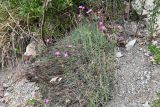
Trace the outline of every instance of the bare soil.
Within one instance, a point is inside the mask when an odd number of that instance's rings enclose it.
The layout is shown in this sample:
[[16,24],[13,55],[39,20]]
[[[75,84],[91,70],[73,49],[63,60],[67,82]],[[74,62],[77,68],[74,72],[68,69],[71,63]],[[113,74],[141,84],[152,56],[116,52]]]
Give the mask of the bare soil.
[[156,93],[160,91],[160,66],[158,65],[153,65],[150,61],[149,57],[144,54],[147,53],[147,47],[145,46],[139,45],[143,42],[142,41],[138,43],[131,49],[132,50],[127,51],[123,48],[120,48],[119,51],[121,51],[124,56],[120,58],[117,59],[118,64],[118,68],[116,71],[115,76],[114,87],[113,98],[109,104],[108,107],[151,107],[153,102],[156,98]]

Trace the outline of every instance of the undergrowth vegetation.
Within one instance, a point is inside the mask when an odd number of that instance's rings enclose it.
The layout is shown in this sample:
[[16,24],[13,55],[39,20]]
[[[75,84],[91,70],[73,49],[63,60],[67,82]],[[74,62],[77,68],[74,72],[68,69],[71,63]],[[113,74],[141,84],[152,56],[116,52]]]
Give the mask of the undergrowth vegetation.
[[[71,32],[69,37],[59,42],[53,47],[51,49],[52,55],[44,55],[41,59],[47,63],[51,61],[52,63],[48,69],[44,67],[43,68],[39,67],[39,71],[37,71],[41,76],[41,74],[45,77],[48,77],[50,81],[54,77],[61,78],[60,81],[53,82],[54,87],[46,89],[46,85],[40,83],[39,85],[41,88],[42,93],[44,93],[45,98],[52,98],[50,104],[57,106],[83,106],[92,107],[105,106],[111,97],[112,83],[113,76],[114,70],[114,44],[108,42],[104,34],[100,32],[96,25],[96,23],[92,24],[81,24]],[[47,74],[41,73],[39,73],[45,71],[47,72]]]
[[[32,41],[36,39],[36,41],[39,41],[39,39],[44,40],[39,43],[43,44],[42,43],[46,44],[47,39],[51,39],[55,41],[57,41],[57,39],[62,38],[69,32],[78,25],[79,21],[79,17],[80,13],[79,6],[84,6],[85,8],[83,12],[84,17],[88,20],[113,20],[111,21],[116,20],[123,16],[124,5],[122,0],[102,0],[104,1],[98,0],[88,0],[90,1],[82,0],[75,0],[77,1],[69,0],[34,0],[1,0],[0,3],[0,24],[0,45],[1,61],[0,63],[3,69],[6,66],[15,66],[22,58],[23,60],[23,54],[25,51],[26,46]],[[90,14],[86,14],[88,10],[93,10],[94,12]],[[119,10],[120,11],[115,11],[115,10]],[[94,18],[90,18],[93,17],[94,15]]]
[[[111,96],[110,93],[111,95],[111,78],[113,71],[114,60],[112,56],[114,56],[114,46],[113,44],[108,42],[104,36],[104,34],[100,32],[99,31],[95,26],[97,25],[95,24],[91,24],[87,25],[83,25],[79,28],[72,32],[71,36],[72,42],[73,40],[74,45],[80,44],[81,45],[82,43],[82,48],[83,56],[81,56],[87,59],[84,59],[86,64],[87,64],[85,71],[82,71],[87,75],[83,77],[87,80],[90,85],[96,87],[92,89],[89,87],[88,93],[90,93],[89,97],[88,107],[94,107],[102,105],[102,106],[106,105]],[[93,91],[93,89],[95,89],[98,91]],[[83,51],[84,49],[84,53]]]
[[[53,1],[55,0],[50,1],[48,0],[44,1],[40,0],[4,0],[6,1],[1,0],[0,3],[0,24],[0,50],[1,60],[0,62],[3,69],[5,65],[6,66],[12,66],[16,65],[19,61],[18,57],[19,58],[21,58],[24,52],[26,47],[29,43],[31,39],[43,38],[44,43],[45,42],[45,38],[52,38],[62,37],[66,30],[71,28],[73,20],[71,20],[73,15],[69,15],[71,14],[75,14],[72,8],[74,7],[70,4],[77,5],[71,1],[66,0],[66,1],[61,0]],[[71,9],[71,12],[66,10]],[[45,34],[45,37],[41,37],[44,36]],[[77,3],[79,2],[78,0]]]
[[[159,9],[160,11],[160,1],[159,0],[155,0],[154,2],[154,6],[152,10],[150,10],[149,20],[149,24],[148,28],[150,35],[150,36],[153,40],[151,42],[157,41],[154,39],[157,38],[159,34],[158,35],[159,31],[158,33],[159,27],[157,23],[158,18],[157,20],[157,18],[160,14]],[[156,44],[149,44],[148,48],[149,50],[153,55],[155,62],[155,63],[160,64],[160,49],[158,45]]]
[[152,45],[152,44],[148,46],[149,50],[153,55],[154,57],[155,63],[160,64],[160,48],[155,45]]
[[156,36],[157,34],[157,30],[158,26],[157,21],[158,20],[157,17],[158,16],[160,15],[159,11],[160,9],[160,1],[159,0],[155,0],[154,2],[154,6],[152,10],[150,10],[149,20],[149,24],[148,28],[150,33],[150,36]]
[[[126,22],[124,20],[131,21],[130,17],[131,11],[130,9],[127,10],[126,0],[0,0],[0,63],[2,69],[9,66],[14,67],[20,63],[27,66],[26,70],[28,74],[25,75],[27,79],[33,82],[37,82],[40,88],[44,100],[47,99],[47,104],[43,104],[43,100],[38,101],[38,99],[29,99],[25,102],[29,105],[36,106],[39,101],[43,106],[56,107],[62,106],[67,107],[105,107],[111,98],[112,82],[115,65],[114,53],[115,45],[111,42],[112,38],[110,34],[116,32],[116,26],[120,25],[118,29],[124,28],[121,24]],[[24,54],[28,45],[33,42],[34,41],[36,45],[41,44],[39,47],[42,52],[35,57],[33,62],[26,63]],[[156,31],[156,18],[159,14],[159,5],[156,5],[150,15],[148,30],[152,37]],[[156,63],[160,63],[160,49],[154,45],[150,45],[148,48],[155,58]],[[120,31],[121,35],[125,35],[125,31]],[[26,59],[31,59],[33,55],[29,55]],[[155,4],[159,4],[158,0]],[[40,50],[37,46],[36,50]],[[122,42],[125,37],[122,37]],[[113,37],[114,40],[117,37]]]

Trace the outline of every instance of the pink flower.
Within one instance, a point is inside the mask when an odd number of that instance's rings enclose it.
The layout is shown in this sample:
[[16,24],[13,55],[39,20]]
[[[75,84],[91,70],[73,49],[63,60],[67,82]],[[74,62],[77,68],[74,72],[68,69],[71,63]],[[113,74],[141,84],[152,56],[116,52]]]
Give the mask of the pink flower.
[[24,64],[29,64],[29,61],[24,61]]
[[61,56],[61,52],[59,51],[60,50],[56,51],[54,55],[57,57]]
[[103,24],[103,22],[99,22],[99,25],[102,26]]
[[79,10],[80,9],[84,10],[86,8],[83,6],[79,6]]
[[92,12],[94,10],[90,9],[86,12],[88,14]]
[[64,55],[64,57],[69,57],[69,56],[68,52],[65,52]]
[[49,103],[49,99],[44,99],[44,103],[47,104]]
[[101,32],[102,31],[106,31],[108,29],[103,25],[101,26],[100,27]]

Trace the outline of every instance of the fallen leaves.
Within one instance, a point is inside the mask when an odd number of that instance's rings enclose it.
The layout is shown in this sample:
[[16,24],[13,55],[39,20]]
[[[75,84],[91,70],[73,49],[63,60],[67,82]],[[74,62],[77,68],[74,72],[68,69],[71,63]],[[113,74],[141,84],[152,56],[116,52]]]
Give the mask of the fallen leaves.
[[50,81],[50,83],[59,82],[64,78],[57,76],[55,77],[53,77]]

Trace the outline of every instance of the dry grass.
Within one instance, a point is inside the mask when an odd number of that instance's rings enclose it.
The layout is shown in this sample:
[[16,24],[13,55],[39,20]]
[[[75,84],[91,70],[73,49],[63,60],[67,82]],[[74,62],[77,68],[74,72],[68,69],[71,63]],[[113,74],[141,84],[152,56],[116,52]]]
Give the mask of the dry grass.
[[[9,3],[7,2],[3,2],[5,3],[0,4],[0,40],[0,64],[2,68],[2,71],[4,71],[4,68],[7,67],[13,67],[19,63],[23,59],[23,55],[27,46],[30,42],[31,38],[38,41],[39,41],[39,34],[36,32],[31,31],[30,27],[27,22],[23,21],[23,20],[19,15],[17,12],[16,8],[11,8]],[[40,41],[41,43],[38,42],[38,44],[39,44],[43,43]],[[37,39],[38,37],[38,40]]]

